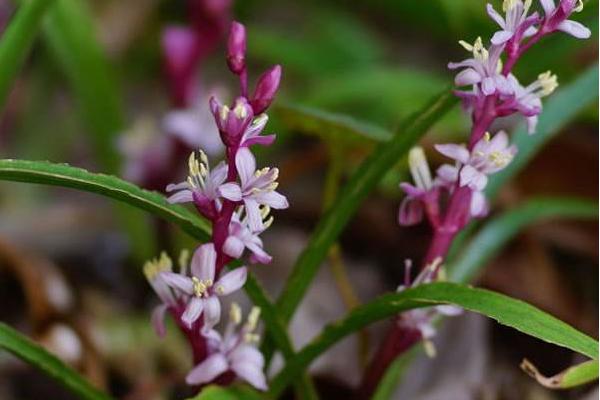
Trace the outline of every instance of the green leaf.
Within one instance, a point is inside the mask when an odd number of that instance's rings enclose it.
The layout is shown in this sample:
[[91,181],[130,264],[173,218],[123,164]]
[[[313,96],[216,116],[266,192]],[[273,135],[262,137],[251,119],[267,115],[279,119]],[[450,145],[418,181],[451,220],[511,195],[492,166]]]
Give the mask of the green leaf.
[[387,141],[393,136],[390,132],[380,127],[363,122],[343,114],[333,113],[310,107],[287,104],[279,104],[275,106],[275,113],[281,119],[288,129],[297,130],[305,133],[318,135],[325,138],[329,138],[333,137],[344,141],[360,139],[368,139],[374,141]]
[[525,359],[521,364],[521,368],[528,374],[542,385],[551,389],[566,389],[579,386],[598,380],[599,372],[598,359],[588,361],[569,368],[556,375],[549,377],[543,376],[532,363]]
[[66,388],[83,399],[96,400],[109,400],[112,398],[94,387],[80,375],[65,364],[60,360],[40,346],[23,335],[5,324],[0,322],[0,347],[8,351],[29,364],[34,366],[57,381]]
[[258,392],[246,386],[236,385],[228,387],[214,386],[209,386],[205,388],[196,396],[187,400],[261,400],[264,398]]
[[124,118],[122,100],[123,96],[118,89],[113,70],[96,38],[93,19],[86,7],[88,2],[80,0],[57,0],[50,11],[44,28],[46,42],[53,53],[57,62],[64,72],[75,94],[81,114],[91,134],[98,160],[107,172],[116,174],[119,170],[119,154],[116,150],[116,137],[124,129]]
[[10,92],[11,87],[31,48],[34,40],[38,33],[44,17],[48,8],[53,2],[53,0],[31,0],[22,4],[19,8],[5,31],[2,35],[0,42],[0,108],[3,108]]
[[177,225],[187,233],[201,240],[205,240],[209,237],[210,227],[208,223],[182,206],[169,204],[161,194],[144,190],[130,183],[116,177],[108,175],[92,173],[80,168],[73,167],[65,164],[56,164],[48,162],[9,160],[0,160],[0,180],[6,180],[51,185],[71,188],[94,193],[120,201],[149,212]]
[[487,262],[499,252],[504,246],[508,242],[525,227],[539,220],[558,217],[565,218],[598,219],[598,202],[568,198],[539,198],[529,200],[524,204],[501,215],[491,220],[480,230],[463,250],[460,257],[449,265],[448,269],[450,281],[466,283],[474,279],[479,270],[485,266]]
[[309,242],[297,261],[280,297],[277,301],[277,305],[283,319],[287,322],[293,314],[317,272],[320,265],[326,256],[331,246],[336,240],[347,223],[363,201],[391,167],[409,150],[428,129],[456,103],[455,97],[447,90],[410,119],[403,126],[389,142],[381,143],[363,163],[350,179],[326,214],[320,221]]
[[498,293],[452,283],[433,283],[406,290],[400,293],[386,294],[371,302],[355,309],[343,319],[328,325],[320,334],[301,350],[297,354],[271,382],[270,394],[276,398],[296,376],[307,368],[314,359],[343,338],[372,323],[411,309],[443,304],[454,304],[467,310],[479,313],[489,317],[504,325],[511,327],[531,336],[572,350],[594,359],[598,357],[598,342],[563,322],[526,303]]
[[547,142],[559,133],[563,127],[579,113],[594,103],[598,96],[598,64],[589,69],[576,80],[560,90],[545,102],[543,111],[539,118],[537,129],[535,135],[528,135],[525,128],[520,129],[513,136],[512,141],[518,148],[518,152],[507,168],[491,177],[486,189],[487,195],[492,199],[504,184],[522,170]]

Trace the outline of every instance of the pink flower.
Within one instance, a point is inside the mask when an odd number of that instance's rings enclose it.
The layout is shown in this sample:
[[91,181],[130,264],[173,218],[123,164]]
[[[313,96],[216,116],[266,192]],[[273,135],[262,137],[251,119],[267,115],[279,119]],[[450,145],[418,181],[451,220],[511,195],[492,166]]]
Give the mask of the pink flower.
[[481,39],[479,36],[473,45],[467,43],[463,41],[459,42],[466,50],[472,52],[473,57],[457,63],[449,63],[448,68],[452,69],[465,68],[455,76],[455,84],[458,86],[468,86],[473,85],[475,90],[475,94],[481,93],[486,96],[498,93],[509,93],[510,88],[501,72],[500,56],[504,47],[497,45],[492,45],[489,51],[484,47]]
[[[229,235],[223,246],[223,252],[231,257],[239,259],[247,248],[252,254],[249,261],[253,263],[269,264],[272,259],[270,255],[263,250],[263,242],[258,235],[270,226],[273,220],[272,215],[268,220],[264,222],[264,229],[260,231],[252,231],[249,226],[247,217],[241,218],[241,211],[235,213],[229,227]],[[264,221],[269,212],[269,207],[263,207],[261,210],[261,217]]]
[[254,144],[268,146],[273,143],[276,137],[274,134],[268,135],[260,135],[265,126],[268,120],[268,116],[264,113],[256,117],[252,123],[247,127],[242,136],[239,146],[242,147],[249,147]]
[[226,182],[228,167],[224,162],[219,163],[215,169],[211,170],[206,156],[204,152],[200,149],[200,161],[197,160],[194,151],[190,156],[188,161],[189,171],[189,176],[187,180],[181,183],[167,185],[166,192],[175,192],[167,199],[171,203],[186,203],[193,202],[199,211],[207,218],[213,218],[220,207],[220,199],[223,198],[233,201],[240,201],[242,197],[241,189],[237,183],[230,182]]
[[209,356],[189,372],[185,381],[190,385],[200,385],[210,383],[227,371],[232,371],[239,378],[243,379],[258,390],[267,390],[266,378],[263,371],[264,365],[264,357],[256,347],[259,337],[254,332],[258,322],[260,311],[259,307],[254,307],[249,315],[246,323],[236,332],[237,327],[241,322],[241,312],[237,303],[232,303],[229,322],[226,328],[224,336],[213,330],[207,332],[206,336],[209,350]]
[[529,37],[535,34],[538,30],[532,25],[538,22],[539,18],[535,12],[531,17],[527,15],[531,6],[532,0],[508,0],[504,0],[503,5],[503,11],[506,13],[504,18],[495,10],[491,4],[487,4],[487,11],[489,16],[500,26],[501,30],[496,32],[491,39],[491,43],[495,45],[501,45],[516,37],[517,41],[524,37]]
[[[506,167],[515,155],[517,150],[515,146],[509,146],[509,141],[508,136],[504,131],[500,131],[492,139],[488,133],[476,144],[471,152],[465,147],[455,144],[450,144],[436,145],[435,148],[441,153],[457,162],[455,169],[460,179],[459,186],[469,186],[473,191],[478,192],[483,190],[487,184],[488,179],[488,175],[495,173]],[[447,166],[443,172],[446,177],[451,174]]]
[[582,0],[561,0],[558,7],[555,6],[554,0],[539,0],[542,6],[546,15],[546,19],[544,28],[550,31],[558,30],[566,33],[576,38],[583,39],[588,39],[591,35],[591,31],[585,26],[578,22],[567,19],[574,12],[578,12],[582,10],[583,6]]
[[508,96],[502,96],[503,103],[497,107],[497,112],[499,116],[509,115],[516,112],[520,113],[526,118],[528,130],[530,134],[534,133],[537,125],[538,117],[542,110],[542,103],[541,99],[551,94],[558,86],[557,77],[548,71],[539,75],[537,80],[524,88],[513,74],[508,75],[508,81],[512,89],[512,94]]
[[245,206],[245,210],[248,220],[248,226],[253,232],[261,231],[265,229],[259,206],[261,205],[268,206],[275,209],[284,209],[289,207],[286,197],[276,191],[278,185],[277,180],[279,172],[277,168],[264,168],[260,170],[256,170],[256,162],[254,156],[248,148],[243,147],[238,150],[235,158],[235,162],[240,179],[242,195],[242,200]]
[[235,101],[232,109],[225,105],[220,104],[213,96],[210,100],[210,105],[211,111],[215,119],[221,138],[226,146],[235,148],[239,146],[242,136],[253,120],[254,116],[252,108],[245,97],[238,97]]
[[238,290],[244,285],[247,275],[247,267],[241,267],[227,273],[221,277],[215,282],[215,267],[217,254],[212,243],[208,243],[199,247],[192,258],[190,276],[171,272],[162,272],[161,277],[167,285],[189,297],[185,310],[181,317],[182,322],[190,328],[199,317],[204,313],[204,323],[202,328],[204,332],[210,331],[220,320],[221,307],[219,297],[225,296]]
[[422,221],[424,215],[426,202],[435,202],[438,200],[432,195],[427,196],[433,190],[433,184],[429,167],[423,150],[419,147],[414,147],[409,153],[409,168],[415,185],[404,182],[400,184],[400,188],[404,191],[406,195],[400,205],[398,216],[398,221],[400,225],[407,226],[418,224]]

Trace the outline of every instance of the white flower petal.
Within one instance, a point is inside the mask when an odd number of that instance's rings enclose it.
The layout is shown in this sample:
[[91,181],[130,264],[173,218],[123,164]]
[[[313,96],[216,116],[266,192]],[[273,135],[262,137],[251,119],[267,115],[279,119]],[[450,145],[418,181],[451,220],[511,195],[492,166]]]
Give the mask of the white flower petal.
[[217,254],[212,243],[207,243],[199,247],[194,254],[191,263],[191,269],[192,275],[201,280],[207,280],[214,281],[215,273],[215,266]]
[[219,299],[215,296],[211,296],[203,300],[204,306],[204,324],[202,328],[202,332],[207,332],[210,330],[219,322],[221,313],[221,307]]
[[215,284],[215,291],[218,296],[223,296],[228,295],[240,289],[245,284],[247,277],[247,267],[240,267],[223,275]]
[[171,287],[179,290],[189,295],[193,294],[193,283],[191,279],[187,277],[177,273],[171,272],[161,272],[160,276],[167,285]]
[[588,39],[591,35],[591,31],[586,27],[580,23],[575,21],[569,20],[565,20],[558,25],[557,29],[566,33],[576,38],[583,39]]
[[189,302],[186,308],[184,313],[182,314],[181,319],[188,327],[191,327],[195,321],[199,318],[204,308],[204,302],[201,298],[197,297],[192,297]]
[[506,30],[502,30],[500,31],[496,31],[491,40],[491,43],[495,45],[500,45],[510,40],[513,36],[513,32],[508,31]]
[[211,382],[220,375],[229,369],[229,365],[224,355],[220,353],[217,353],[210,356],[190,371],[186,377],[186,383],[190,385],[199,385],[209,383]]
[[463,146],[455,144],[436,144],[435,149],[442,154],[463,164],[467,163],[470,155],[468,150]]
[[226,240],[223,246],[223,252],[231,257],[236,258],[236,259],[241,257],[245,247],[244,243],[236,236],[229,236]]
[[232,369],[236,374],[236,375],[244,380],[250,384],[257,389],[263,391],[267,390],[267,384],[265,376],[261,368],[254,364],[246,362],[239,362],[232,365]]
[[242,183],[242,187],[245,189],[246,184],[253,178],[256,170],[256,162],[254,156],[248,148],[244,147],[238,150],[236,154],[235,161],[236,167]]
[[240,188],[238,184],[231,182],[230,183],[226,183],[218,187],[218,193],[220,196],[232,201],[240,201],[242,198],[242,193]]

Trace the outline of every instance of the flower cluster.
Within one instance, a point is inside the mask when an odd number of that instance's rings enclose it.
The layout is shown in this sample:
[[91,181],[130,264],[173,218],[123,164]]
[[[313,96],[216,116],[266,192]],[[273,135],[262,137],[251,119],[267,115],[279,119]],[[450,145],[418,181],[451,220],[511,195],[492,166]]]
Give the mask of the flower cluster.
[[262,390],[267,389],[263,370],[264,362],[262,355],[255,347],[258,337],[255,333],[259,312],[256,308],[251,311],[246,324],[236,334],[235,329],[241,322],[241,312],[237,305],[232,306],[230,321],[222,337],[215,329],[221,318],[221,298],[239,290],[245,283],[247,276],[246,265],[223,274],[225,265],[248,254],[247,262],[268,264],[272,258],[264,249],[260,235],[274,222],[269,210],[288,208],[287,198],[277,191],[278,168],[258,168],[250,147],[254,145],[269,145],[275,140],[275,135],[261,135],[268,119],[265,112],[273,100],[278,88],[281,75],[281,66],[274,66],[260,77],[253,95],[248,96],[245,58],[246,38],[244,25],[233,21],[230,31],[227,56],[228,69],[239,77],[241,92],[231,105],[223,105],[214,97],[210,99],[210,108],[224,146],[226,159],[212,169],[205,151],[192,152],[188,160],[189,175],[185,181],[167,186],[169,203],[192,203],[200,214],[212,223],[212,237],[210,242],[200,245],[188,264],[186,252],[180,259],[179,272],[172,271],[172,261],[165,255],[146,264],[145,269],[149,281],[163,303],[153,313],[153,323],[159,336],[165,333],[163,318],[167,312],[173,317],[190,342],[193,352],[195,366],[186,379],[191,386],[211,383],[228,384],[237,377]]
[[[582,0],[561,0],[557,6],[553,0],[539,0],[544,15],[532,10],[532,0],[504,0],[502,6],[503,16],[489,3],[487,7],[488,14],[500,28],[491,38],[488,48],[479,36],[472,45],[462,40],[460,43],[472,56],[458,63],[449,63],[448,68],[460,70],[455,77],[456,86],[470,88],[454,92],[463,100],[463,106],[471,115],[473,125],[468,144],[437,144],[434,149],[454,162],[441,165],[433,177],[422,148],[414,148],[409,154],[409,168],[415,184],[403,183],[399,185],[406,195],[400,206],[398,220],[401,225],[412,225],[421,222],[425,218],[434,230],[434,235],[424,262],[425,267],[415,282],[434,281],[439,268],[430,268],[444,259],[455,235],[473,218],[485,216],[489,209],[484,192],[490,175],[502,170],[512,161],[518,150],[504,130],[491,135],[490,127],[497,118],[520,114],[525,117],[529,132],[534,134],[538,116],[542,111],[542,98],[552,93],[558,85],[556,76],[549,72],[541,73],[535,81],[526,86],[522,85],[512,71],[515,64],[526,51],[543,37],[558,31],[564,32],[577,38],[588,38],[591,31],[579,23],[569,19],[573,13],[582,10]],[[433,332],[425,322],[429,320],[430,314],[410,313],[409,317],[401,316],[398,321],[404,328],[411,325],[420,332],[422,338],[429,338]]]

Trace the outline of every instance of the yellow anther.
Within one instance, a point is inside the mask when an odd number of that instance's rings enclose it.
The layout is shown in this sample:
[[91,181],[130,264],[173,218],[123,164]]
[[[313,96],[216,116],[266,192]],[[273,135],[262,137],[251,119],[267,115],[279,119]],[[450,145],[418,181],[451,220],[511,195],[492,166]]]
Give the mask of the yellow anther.
[[424,348],[426,355],[430,358],[435,358],[437,354],[437,351],[435,346],[431,340],[425,339],[423,342]]
[[268,229],[272,224],[274,220],[274,218],[275,217],[271,216],[263,223],[265,229]]
[[489,154],[489,158],[496,166],[497,167],[503,167],[505,166],[511,161],[512,157],[509,153],[505,153],[498,151],[496,151]]
[[190,254],[188,249],[183,249],[180,253],[178,260],[178,262],[181,273],[185,273],[186,270],[189,262],[189,258]]
[[172,261],[168,255],[164,252],[162,252],[159,258],[155,258],[148,261],[144,264],[143,268],[145,276],[149,280],[153,280],[159,273],[164,272],[170,272],[172,269]]
[[583,0],[578,0],[577,5],[574,9],[575,12],[580,12],[582,11],[584,6],[583,4]]
[[417,186],[422,189],[429,189],[432,184],[432,180],[431,175],[425,154],[422,148],[417,146],[410,150],[408,158],[409,168],[414,181]]
[[467,42],[463,40],[459,40],[459,44],[468,51],[471,52],[473,51],[473,46]]
[[229,317],[231,322],[232,322],[236,325],[240,325],[242,317],[241,308],[236,302],[232,302],[234,303],[231,303]]
[[251,311],[248,316],[246,324],[246,329],[250,332],[254,331],[256,329],[260,315],[261,311],[260,307],[256,306],[252,307]]
[[234,110],[233,110],[235,115],[238,119],[242,119],[246,118],[248,114],[247,110],[243,105],[242,103],[238,103],[234,108]]
[[475,41],[473,45],[469,44],[469,43],[463,40],[459,41],[459,44],[463,47],[468,51],[472,53],[474,58],[478,60],[482,60],[484,61],[488,59],[489,55],[488,50],[483,46],[483,42],[480,36]]
[[269,191],[273,191],[278,187],[279,183],[277,182],[273,182],[268,186],[267,186],[266,190]]
[[502,8],[504,12],[508,12],[509,10],[513,9],[519,0],[504,0],[503,3]]
[[206,292],[207,294],[208,287],[210,287],[209,281],[204,281],[199,279],[195,277],[192,277],[193,286],[193,290],[196,297],[202,297]]
[[198,150],[198,151],[200,155],[200,159],[203,164],[208,165],[208,158],[205,152],[201,149]]
[[270,211],[270,207],[266,205],[264,205],[264,206],[260,208],[260,214],[262,219],[266,218],[269,215]]
[[485,132],[484,137],[483,137],[486,142],[490,142],[491,138],[491,136],[489,132]]
[[259,343],[260,341],[260,335],[251,333],[246,333],[244,336],[244,341],[247,343]]
[[197,186],[194,181],[192,177],[190,175],[187,179],[187,181],[188,185],[192,188],[197,188]]
[[547,96],[551,94],[558,86],[557,76],[552,74],[551,71],[546,71],[538,76],[538,81],[542,88],[542,93],[541,91],[542,96]]
[[230,111],[229,107],[225,105],[221,108],[220,113],[220,118],[223,120],[225,120],[227,117]]

